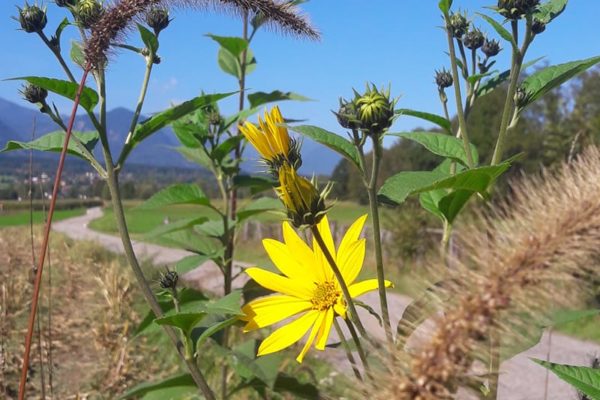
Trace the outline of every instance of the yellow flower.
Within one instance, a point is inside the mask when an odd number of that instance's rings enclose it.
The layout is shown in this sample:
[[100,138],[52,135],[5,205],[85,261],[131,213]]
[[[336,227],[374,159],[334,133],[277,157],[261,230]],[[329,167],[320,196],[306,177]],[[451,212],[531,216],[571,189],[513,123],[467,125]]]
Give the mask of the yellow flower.
[[[301,339],[309,332],[306,342],[297,358],[300,363],[314,342],[316,349],[324,351],[335,316],[346,317],[346,306],[341,289],[323,252],[315,241],[311,248],[303,241],[288,223],[284,221],[283,228],[284,243],[269,238],[262,241],[269,256],[282,275],[271,272],[255,267],[246,269],[246,273],[260,285],[270,290],[281,293],[251,301],[243,307],[247,323],[244,328],[245,332],[267,327],[299,314],[299,317],[272,332],[261,344],[258,350],[259,356],[279,351],[292,345]],[[360,235],[367,216],[365,215],[356,220],[345,234],[336,252],[330,228],[325,216],[317,226],[329,251],[335,259],[353,298],[378,288],[377,279],[372,279],[354,283],[361,270],[365,254],[365,239],[361,239]],[[386,281],[386,287],[392,284]]]
[[288,216],[296,227],[304,225],[314,225],[320,221],[326,210],[324,202],[324,196],[321,196],[312,182],[303,177],[298,175],[294,168],[284,163],[279,170],[279,180],[280,186],[276,188],[276,192],[286,208],[288,212]]
[[287,159],[290,148],[290,139],[287,128],[284,125],[284,120],[278,107],[276,105],[270,112],[266,112],[264,116],[265,120],[259,117],[259,127],[247,121],[240,129],[245,138],[255,147],[263,159],[270,162],[274,162],[280,159]]

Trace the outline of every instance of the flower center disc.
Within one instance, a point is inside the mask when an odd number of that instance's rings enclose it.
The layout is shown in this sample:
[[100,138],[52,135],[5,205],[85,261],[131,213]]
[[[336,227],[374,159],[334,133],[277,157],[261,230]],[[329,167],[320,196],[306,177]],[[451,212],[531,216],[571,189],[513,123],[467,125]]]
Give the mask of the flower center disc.
[[333,282],[327,282],[323,283],[317,283],[311,301],[314,309],[322,311],[334,306],[338,299],[340,295],[340,293]]

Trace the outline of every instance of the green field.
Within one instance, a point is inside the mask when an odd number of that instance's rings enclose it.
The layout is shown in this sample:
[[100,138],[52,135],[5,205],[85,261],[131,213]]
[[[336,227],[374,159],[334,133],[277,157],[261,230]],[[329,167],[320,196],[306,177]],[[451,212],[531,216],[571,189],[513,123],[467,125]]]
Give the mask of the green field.
[[[18,212],[13,212],[6,214],[0,213],[0,228],[5,227],[28,225],[30,222],[30,211],[20,211]],[[53,221],[57,221],[82,215],[86,212],[84,208],[76,208],[78,209],[60,210],[55,211]],[[45,220],[45,211],[33,211],[33,224],[42,224]]]

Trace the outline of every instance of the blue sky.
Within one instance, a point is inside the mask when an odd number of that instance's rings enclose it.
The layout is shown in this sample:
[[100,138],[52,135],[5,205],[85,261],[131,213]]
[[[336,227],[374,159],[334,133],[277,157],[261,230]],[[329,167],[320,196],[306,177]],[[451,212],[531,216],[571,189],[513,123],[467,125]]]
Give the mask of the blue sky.
[[[287,118],[306,119],[310,122],[341,133],[330,110],[337,109],[338,96],[351,97],[353,86],[361,90],[367,80],[381,86],[391,84],[393,96],[401,96],[399,106],[437,113],[441,112],[433,77],[434,70],[446,65],[445,36],[439,26],[441,21],[436,0],[313,0],[303,6],[316,27],[322,32],[322,41],[314,42],[280,35],[276,32],[260,31],[251,46],[259,63],[256,71],[248,77],[248,86],[254,90],[267,91],[276,90],[293,91],[316,100],[308,103],[288,102],[281,105]],[[241,30],[240,21],[226,15],[183,10],[172,13],[175,18],[170,27],[161,34],[161,64],[155,68],[145,108],[146,113],[162,110],[170,104],[194,97],[202,90],[206,92],[220,92],[236,90],[235,79],[222,73],[216,63],[217,45],[203,34],[210,33],[226,36],[238,35]],[[529,54],[530,60],[543,55],[551,64],[600,55],[600,36],[597,25],[600,12],[600,0],[572,0],[564,14],[536,39]],[[0,65],[0,79],[26,75],[42,75],[63,78],[62,72],[36,35],[19,31],[17,22],[11,19],[21,1],[2,0],[0,6],[0,47],[2,54]],[[109,108],[121,107],[134,108],[143,71],[143,62],[139,56],[119,52],[114,55],[109,70]],[[0,97],[25,105],[17,92],[20,84],[13,82],[0,82]],[[454,7],[474,11],[496,3],[492,0],[454,0]],[[50,34],[63,17],[63,11],[49,3],[49,22],[46,31]],[[406,117],[397,121],[395,130],[406,130],[425,125],[416,120]],[[76,29],[69,28],[63,39],[63,47],[68,50]],[[481,19],[475,18],[476,24],[492,36],[496,34]],[[497,67],[504,69],[508,62],[508,51],[503,51]],[[67,112],[69,103],[53,96],[60,109]],[[135,45],[140,41],[133,31],[128,40]],[[225,104],[225,110],[233,110],[233,100]]]

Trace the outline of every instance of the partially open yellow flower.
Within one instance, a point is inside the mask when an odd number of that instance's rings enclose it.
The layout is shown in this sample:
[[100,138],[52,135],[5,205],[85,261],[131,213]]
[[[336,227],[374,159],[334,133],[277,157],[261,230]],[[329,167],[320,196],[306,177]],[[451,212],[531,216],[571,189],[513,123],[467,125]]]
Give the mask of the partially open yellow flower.
[[288,164],[283,164],[279,170],[279,180],[280,186],[276,188],[276,192],[288,211],[288,216],[296,227],[307,225],[311,226],[317,224],[325,214],[326,209],[324,195],[320,194],[312,182],[305,178],[297,174],[296,170]]
[[[316,349],[321,350],[325,349],[333,321],[336,316],[346,317],[346,306],[341,289],[323,252],[316,242],[310,247],[303,241],[288,223],[284,221],[283,228],[284,243],[269,238],[262,241],[270,258],[283,275],[276,274],[256,267],[246,269],[246,273],[260,285],[279,294],[253,300],[243,307],[246,332],[272,325],[301,313],[298,318],[277,329],[262,342],[258,350],[259,356],[279,351],[292,345],[301,339],[309,332],[306,342],[297,358],[300,363],[314,342]],[[323,238],[329,251],[335,259],[353,298],[378,288],[377,279],[372,279],[354,283],[361,270],[365,255],[365,239],[361,239],[360,235],[367,216],[365,215],[354,222],[344,236],[336,252],[334,243],[327,219],[323,218],[317,227]],[[392,284],[386,281],[386,287]]]
[[263,119],[259,116],[259,126],[248,122],[239,128],[244,136],[256,149],[262,158],[272,167],[278,169],[285,161],[293,166],[298,167],[299,159],[298,145],[294,140],[290,138],[285,122],[278,107],[276,105],[270,112],[266,112]]

